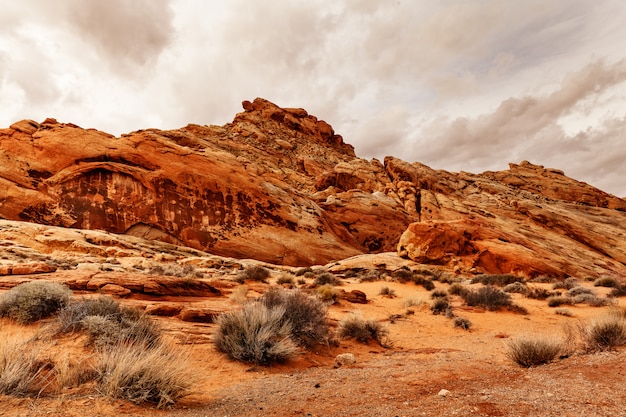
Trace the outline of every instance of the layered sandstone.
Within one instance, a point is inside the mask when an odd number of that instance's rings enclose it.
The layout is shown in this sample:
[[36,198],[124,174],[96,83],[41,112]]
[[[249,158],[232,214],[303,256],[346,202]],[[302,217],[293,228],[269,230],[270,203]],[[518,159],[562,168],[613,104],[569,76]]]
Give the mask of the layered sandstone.
[[40,123],[24,120],[0,131],[0,214],[2,218],[80,229],[94,229],[164,241],[217,255],[253,259],[288,265],[321,264],[362,254],[395,251],[418,262],[439,264],[463,272],[513,272],[525,275],[581,275],[624,274],[626,270],[626,201],[568,177],[561,171],[523,162],[505,171],[477,174],[437,171],[417,162],[411,163],[391,157],[369,161],[356,157],[353,150],[328,124],[300,109],[281,108],[263,99],[243,103],[244,111],[226,126],[189,125],[177,130],[146,129],[118,137],[50,119]]

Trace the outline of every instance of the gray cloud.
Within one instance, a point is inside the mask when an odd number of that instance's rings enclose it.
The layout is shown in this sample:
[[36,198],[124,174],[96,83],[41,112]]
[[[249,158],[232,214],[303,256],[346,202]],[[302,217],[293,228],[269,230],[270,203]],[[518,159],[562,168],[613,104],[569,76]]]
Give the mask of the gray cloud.
[[450,170],[477,171],[506,168],[506,163],[525,159],[550,165],[625,196],[626,189],[613,178],[626,175],[613,157],[626,111],[626,96],[607,98],[615,87],[622,87],[626,9],[616,0],[597,0],[591,8],[586,0],[555,1],[447,0],[420,2],[401,0],[277,0],[270,3],[239,0],[58,0],[0,1],[0,125],[5,126],[20,118],[42,119],[49,116],[117,134],[147,127],[174,128],[190,123],[223,124],[241,110],[241,101],[261,96],[286,107],[301,107],[332,124],[360,156],[383,158],[387,153]]

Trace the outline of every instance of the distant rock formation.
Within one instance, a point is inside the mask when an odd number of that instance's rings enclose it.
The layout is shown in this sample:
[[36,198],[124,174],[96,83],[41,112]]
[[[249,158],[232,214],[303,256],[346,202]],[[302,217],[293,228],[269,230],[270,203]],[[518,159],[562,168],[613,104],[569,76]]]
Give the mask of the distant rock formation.
[[520,273],[528,276],[625,274],[626,270],[626,201],[565,176],[563,172],[523,162],[505,171],[477,174],[437,171],[417,162],[409,163],[393,157],[369,161],[355,157],[354,150],[328,124],[300,109],[281,108],[265,99],[243,102],[244,111],[226,126],[189,125],[177,130],[146,129],[117,137],[98,131],[48,119],[41,123],[22,121],[0,130],[0,218],[81,229],[96,229],[154,239],[219,255],[296,266],[322,264],[360,254],[393,251],[420,262],[447,265],[459,271]]

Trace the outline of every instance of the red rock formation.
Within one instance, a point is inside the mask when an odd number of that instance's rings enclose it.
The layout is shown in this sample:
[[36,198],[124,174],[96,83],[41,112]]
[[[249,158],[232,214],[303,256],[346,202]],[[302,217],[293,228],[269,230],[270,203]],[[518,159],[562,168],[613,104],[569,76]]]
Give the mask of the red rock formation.
[[[47,119],[42,124],[24,120],[0,131],[0,217],[81,229],[98,229],[184,245],[218,255],[290,265],[320,264],[364,253],[396,251],[402,233],[409,228],[400,245],[400,253],[420,261],[449,265],[461,271],[567,274],[624,274],[626,266],[625,229],[626,201],[569,178],[559,171],[524,162],[505,171],[476,174],[446,172],[387,156],[384,163],[356,158],[353,150],[328,124],[300,109],[281,108],[263,99],[243,103],[244,111],[225,127],[190,125],[174,131],[147,129],[116,138],[105,133]],[[88,249],[102,252],[102,242]]]

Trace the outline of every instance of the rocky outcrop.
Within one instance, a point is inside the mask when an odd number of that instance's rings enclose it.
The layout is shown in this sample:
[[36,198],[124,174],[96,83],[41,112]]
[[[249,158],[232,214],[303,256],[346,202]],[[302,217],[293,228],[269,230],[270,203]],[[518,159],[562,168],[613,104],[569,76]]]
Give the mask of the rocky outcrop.
[[[76,229],[98,229],[122,235],[147,238],[216,255],[295,266],[322,264],[362,254],[396,252],[417,262],[431,263],[463,273],[478,272],[567,275],[625,274],[626,201],[563,175],[562,171],[523,162],[504,171],[477,174],[447,172],[388,156],[383,162],[357,158],[352,147],[326,123],[302,109],[282,108],[264,99],[243,102],[244,111],[224,126],[189,125],[176,131],[142,130],[118,137],[50,119],[41,122],[22,121],[0,131],[0,217]],[[112,243],[76,240],[82,252],[105,257],[127,251]],[[42,245],[58,244],[42,235]],[[111,285],[106,291],[122,291]]]

